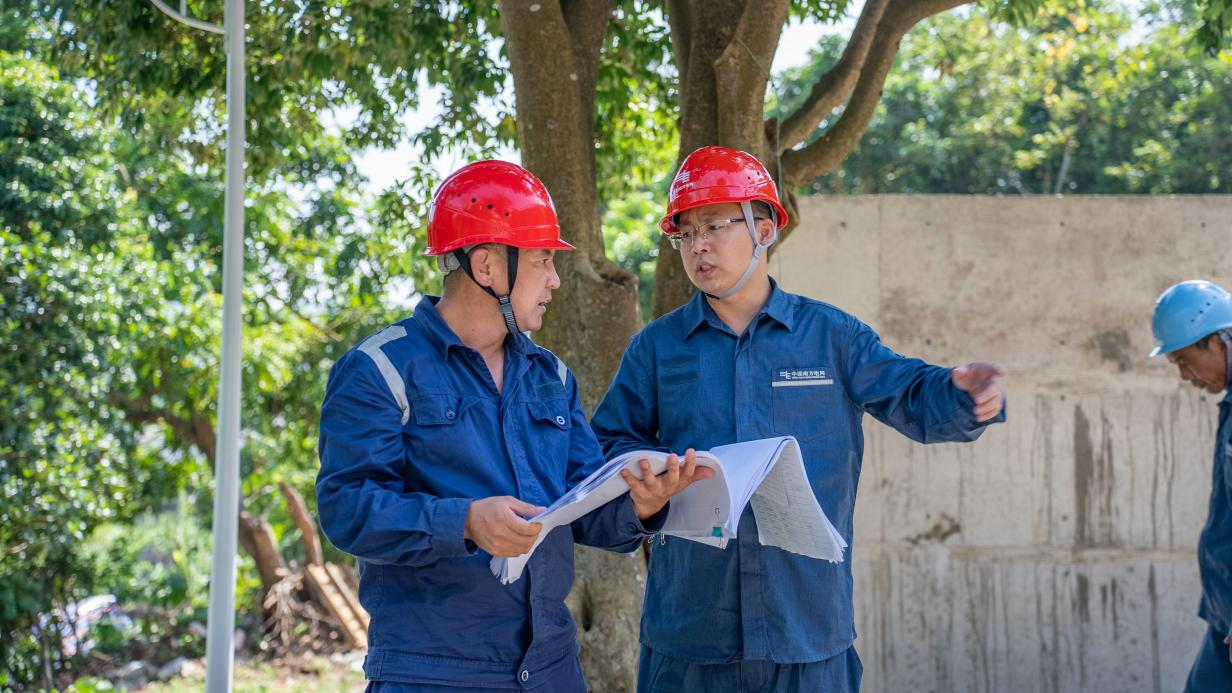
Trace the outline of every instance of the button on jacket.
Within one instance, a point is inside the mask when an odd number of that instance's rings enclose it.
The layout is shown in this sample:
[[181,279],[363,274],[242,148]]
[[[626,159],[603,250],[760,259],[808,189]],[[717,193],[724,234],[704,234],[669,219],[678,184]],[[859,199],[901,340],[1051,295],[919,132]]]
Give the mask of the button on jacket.
[[[679,452],[780,435],[795,435],[802,448],[807,476],[821,507],[850,545],[852,541],[852,518],[864,443],[860,421],[866,412],[919,442],[971,441],[985,428],[974,420],[972,399],[952,384],[950,370],[895,354],[865,324],[832,306],[784,292],[772,283],[771,298],[741,336],[722,323],[699,292],[687,304],[652,323],[632,338],[615,379],[591,422],[608,458],[642,446]],[[739,521],[738,538],[724,550],[671,536],[654,541],[641,630],[641,642],[657,652],[693,663],[723,663],[742,659],[792,663],[822,661],[848,650],[855,638],[850,553],[841,565],[811,559],[759,544],[755,518],[747,508]]]
[[[321,415],[320,468],[316,486],[323,531],[337,547],[359,558],[360,600],[371,616],[365,672],[371,680],[524,689],[576,674],[576,627],[563,601],[573,584],[573,542],[622,551],[634,549],[647,534],[626,494],[566,527],[558,528],[536,549],[521,579],[505,586],[489,571],[490,556],[462,537],[470,501],[505,494],[545,507],[604,462],[581,407],[576,380],[554,355],[520,335],[506,338],[503,392],[498,392],[481,355],[461,342],[436,311],[436,297],[422,299],[412,317],[380,331],[346,353],[332,368]],[[653,529],[661,525],[665,511],[646,522]]]

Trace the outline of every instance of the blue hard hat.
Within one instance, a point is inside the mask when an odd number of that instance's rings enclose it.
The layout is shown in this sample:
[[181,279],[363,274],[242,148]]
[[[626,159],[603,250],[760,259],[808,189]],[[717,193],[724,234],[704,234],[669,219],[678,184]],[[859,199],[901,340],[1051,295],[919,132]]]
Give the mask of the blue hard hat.
[[1152,357],[1172,352],[1190,345],[1221,329],[1232,327],[1232,294],[1216,284],[1201,280],[1191,280],[1175,284],[1162,293],[1156,302],[1152,319],[1152,330],[1156,346],[1148,356]]

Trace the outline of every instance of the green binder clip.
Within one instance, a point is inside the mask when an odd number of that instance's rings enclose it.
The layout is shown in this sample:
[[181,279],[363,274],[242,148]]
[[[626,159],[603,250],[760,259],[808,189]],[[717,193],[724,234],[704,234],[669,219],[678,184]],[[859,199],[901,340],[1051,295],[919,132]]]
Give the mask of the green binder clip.
[[713,525],[711,536],[717,538],[722,537],[722,528],[720,522],[720,510],[716,507],[714,510],[714,527]]

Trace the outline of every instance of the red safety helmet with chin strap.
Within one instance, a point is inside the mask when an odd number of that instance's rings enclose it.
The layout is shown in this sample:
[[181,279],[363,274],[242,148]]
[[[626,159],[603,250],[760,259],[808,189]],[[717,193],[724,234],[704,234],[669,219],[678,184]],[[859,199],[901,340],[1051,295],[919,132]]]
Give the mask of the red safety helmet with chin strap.
[[670,187],[667,212],[660,222],[661,231],[670,235],[678,233],[678,215],[689,209],[712,204],[735,203],[762,201],[773,207],[777,229],[785,228],[789,218],[779,199],[775,183],[761,162],[750,154],[739,150],[717,146],[706,146],[693,151],[682,163]]
[[[734,203],[739,204],[754,247],[750,261],[742,276],[729,288],[717,294],[705,294],[716,300],[727,298],[737,293],[749,280],[766,250],[777,240],[778,231],[787,225],[789,218],[779,199],[775,183],[762,163],[746,152],[719,146],[707,146],[693,151],[682,163],[670,187],[667,212],[660,222],[661,231],[670,236],[680,235],[679,215],[687,210],[708,205]],[[760,242],[756,229],[756,219],[752,207],[753,201],[761,201],[769,205],[776,231],[766,243]]]
[[576,248],[560,239],[560,229],[553,203],[547,189],[540,180],[524,168],[510,162],[491,160],[468,164],[445,179],[435,192],[428,213],[428,244],[424,254],[429,256],[440,255],[471,245],[494,243],[521,248],[572,250]]
[[476,245],[499,244],[507,247],[508,292],[500,295],[490,287],[478,285],[496,299],[510,334],[518,334],[519,329],[510,298],[517,275],[518,249],[575,250],[574,246],[560,239],[560,228],[550,195],[541,181],[527,170],[510,162],[492,160],[471,163],[448,176],[436,190],[428,211],[427,246],[423,254],[431,256],[452,256],[441,265],[448,270],[452,260],[474,281],[468,252]]

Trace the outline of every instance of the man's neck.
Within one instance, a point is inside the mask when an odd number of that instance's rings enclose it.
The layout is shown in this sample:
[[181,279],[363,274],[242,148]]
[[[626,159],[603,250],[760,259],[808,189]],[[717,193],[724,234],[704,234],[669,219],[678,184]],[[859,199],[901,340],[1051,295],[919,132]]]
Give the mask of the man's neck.
[[735,294],[724,299],[705,298],[720,320],[733,330],[735,334],[742,335],[752,321],[767,303],[772,293],[772,287],[767,274],[757,273]]
[[483,293],[476,295],[445,296],[437,304],[437,312],[463,344],[477,351],[488,361],[497,358],[503,354],[505,338],[508,332],[494,299]]

